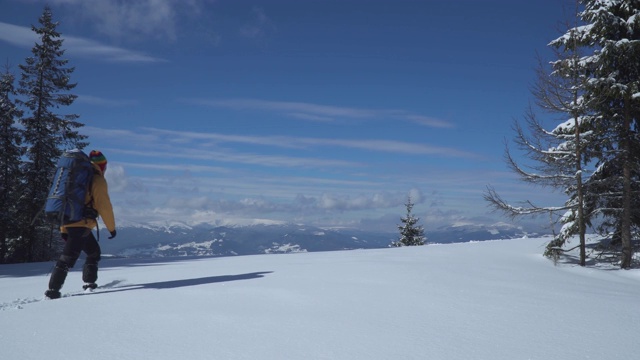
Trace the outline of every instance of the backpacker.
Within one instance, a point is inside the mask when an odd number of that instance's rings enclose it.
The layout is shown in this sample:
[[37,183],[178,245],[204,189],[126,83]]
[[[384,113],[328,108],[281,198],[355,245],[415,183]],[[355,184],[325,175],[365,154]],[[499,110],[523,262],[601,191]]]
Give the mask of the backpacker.
[[89,157],[82,151],[76,149],[65,152],[58,161],[56,171],[53,180],[45,205],[45,216],[48,221],[55,225],[63,225],[79,221],[89,217],[96,218],[95,210],[87,212],[86,209],[85,199],[93,178],[94,170]]

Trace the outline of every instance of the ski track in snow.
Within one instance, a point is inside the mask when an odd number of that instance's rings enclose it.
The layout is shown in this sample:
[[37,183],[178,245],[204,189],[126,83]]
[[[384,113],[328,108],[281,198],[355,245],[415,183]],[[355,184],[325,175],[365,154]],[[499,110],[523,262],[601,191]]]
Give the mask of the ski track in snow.
[[[105,292],[109,289],[125,288],[126,286],[119,285],[125,281],[123,280],[114,280],[107,284],[97,287],[94,291],[88,290],[82,290],[80,291],[63,293],[60,299],[54,299],[57,301],[65,298],[77,296],[81,296],[95,294]],[[19,310],[24,309],[25,305],[31,304],[43,301],[53,301],[55,300],[48,299],[43,295],[42,297],[20,298],[10,302],[0,304],[0,311],[13,310]]]

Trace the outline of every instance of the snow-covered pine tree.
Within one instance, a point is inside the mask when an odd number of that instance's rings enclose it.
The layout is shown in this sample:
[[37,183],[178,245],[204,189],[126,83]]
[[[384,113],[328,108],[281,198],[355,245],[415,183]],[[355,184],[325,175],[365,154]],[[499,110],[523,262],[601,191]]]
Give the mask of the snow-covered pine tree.
[[[539,109],[555,117],[558,122],[553,130],[548,130],[539,119],[531,106],[524,116],[527,126],[526,131],[517,121],[514,126],[516,134],[515,142],[533,163],[520,165],[506,145],[505,156],[508,166],[524,181],[536,185],[564,191],[570,198],[561,206],[539,206],[527,200],[525,206],[514,206],[503,200],[493,188],[489,186],[484,198],[495,208],[504,212],[511,217],[549,213],[565,213],[557,220],[564,224],[561,231],[549,244],[545,254],[550,256],[562,251],[562,246],[569,237],[578,234],[580,238],[581,258],[580,264],[584,266],[586,262],[585,229],[594,213],[585,210],[585,201],[583,181],[592,171],[584,165],[589,164],[592,155],[593,137],[590,131],[593,118],[584,97],[588,80],[587,69],[576,66],[580,61],[580,48],[577,41],[582,33],[575,27],[549,45],[554,52],[555,60],[546,66],[540,59],[537,71],[537,81],[531,92]],[[576,22],[578,12],[576,7]]]
[[594,208],[594,194],[587,193],[585,183],[594,172],[593,163],[597,152],[593,150],[599,146],[592,132],[595,118],[585,97],[591,72],[588,66],[581,65],[582,53],[583,49],[579,41],[583,36],[584,32],[579,15],[579,1],[575,0],[575,17],[573,27],[567,24],[568,30],[564,35],[549,44],[555,53],[557,59],[551,62],[552,70],[550,76],[546,78],[539,74],[540,81],[534,90],[535,97],[540,107],[550,112],[569,116],[569,120],[559,125],[552,132],[564,141],[559,148],[567,151],[570,162],[566,164],[568,174],[574,169],[574,180],[564,189],[569,198],[565,204],[569,208],[560,219],[563,226],[559,234],[548,245],[544,255],[550,256],[560,249],[571,236],[578,235],[580,244],[580,266],[586,266],[586,227],[591,225],[593,218],[597,213]]
[[591,54],[582,58],[578,66],[587,68],[591,71],[590,76],[589,87],[585,96],[590,107],[597,117],[593,129],[599,143],[598,166],[597,170],[586,185],[599,194],[596,205],[601,215],[605,217],[603,231],[613,231],[615,237],[619,238],[622,246],[620,266],[624,269],[630,268],[633,254],[632,239],[634,235],[633,228],[640,226],[640,209],[637,205],[640,192],[640,137],[638,133],[640,124],[640,24],[640,0],[582,0],[584,7],[581,17],[587,25],[580,28],[581,32],[580,45],[591,50]]
[[15,94],[14,82],[15,78],[7,65],[4,73],[0,75],[0,203],[3,207],[0,213],[0,263],[12,262],[13,256],[13,251],[9,251],[9,242],[17,237],[17,229],[14,222],[16,213],[16,208],[19,191],[20,168],[22,152],[21,144],[22,138],[21,132],[15,125],[22,114],[12,98]]
[[[69,93],[77,84],[70,82],[70,76],[75,68],[67,66],[68,60],[62,58],[64,51],[62,47],[63,40],[56,29],[58,22],[53,22],[51,10],[47,5],[39,19],[40,27],[32,26],[32,30],[39,36],[40,40],[32,49],[32,55],[25,60],[26,64],[19,66],[21,70],[18,92],[23,98],[18,103],[26,109],[26,116],[20,121],[24,127],[24,139],[27,147],[26,158],[23,167],[25,187],[22,193],[20,213],[23,217],[20,222],[23,229],[22,237],[24,256],[24,261],[44,260],[48,258],[48,247],[51,230],[43,226],[42,221],[38,215],[46,198],[52,173],[55,169],[55,164],[65,147],[73,147],[82,149],[87,144],[82,141],[87,137],[78,133],[76,129],[84,125],[76,121],[79,116],[74,114],[60,115],[53,112],[61,107],[71,105],[77,96]],[[35,223],[31,224],[32,219],[36,219]]]
[[412,246],[420,246],[425,244],[426,238],[424,235],[424,227],[417,225],[420,219],[413,216],[412,211],[414,205],[410,197],[405,205],[407,210],[406,217],[401,218],[403,225],[399,225],[398,228],[400,232],[399,240],[391,244],[392,247]]

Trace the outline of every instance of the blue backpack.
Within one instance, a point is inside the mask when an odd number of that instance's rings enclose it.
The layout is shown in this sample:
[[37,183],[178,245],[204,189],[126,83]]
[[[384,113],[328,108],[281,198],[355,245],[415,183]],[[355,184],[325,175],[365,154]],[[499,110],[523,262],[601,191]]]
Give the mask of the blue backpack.
[[65,152],[58,161],[56,171],[53,180],[45,205],[45,216],[48,221],[55,225],[63,225],[79,221],[90,217],[95,218],[97,214],[90,207],[86,210],[85,199],[93,178],[94,173],[94,169],[88,156],[80,150],[75,149]]

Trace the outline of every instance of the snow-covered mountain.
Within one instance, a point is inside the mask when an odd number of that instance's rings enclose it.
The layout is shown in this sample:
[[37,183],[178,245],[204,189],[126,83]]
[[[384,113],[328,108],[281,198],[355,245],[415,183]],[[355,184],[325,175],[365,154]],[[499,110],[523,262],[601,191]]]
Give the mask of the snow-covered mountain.
[[439,227],[431,231],[427,230],[426,235],[430,243],[454,243],[474,241],[481,241],[497,239],[510,239],[526,237],[538,237],[548,235],[550,232],[538,225],[516,225],[502,222],[491,224],[483,224],[463,223],[455,224]]
[[[393,238],[393,234],[384,234],[368,233],[356,230],[334,229],[324,229],[294,224],[239,226],[213,226],[204,224],[192,226],[174,224],[170,226],[130,226],[119,229],[117,238],[113,240],[102,240],[101,245],[104,253],[127,257],[146,256],[158,257],[175,256],[219,256],[322,251],[343,250],[363,248],[386,248]],[[106,237],[104,232],[101,237]]]
[[[392,241],[397,240],[398,234],[373,232],[344,228],[321,228],[297,224],[269,224],[225,226],[219,226],[207,224],[190,225],[182,223],[167,223],[165,224],[131,224],[118,228],[118,237],[113,240],[102,240],[101,245],[104,253],[124,257],[212,256],[222,256],[326,251],[357,249],[387,248]],[[517,226],[502,223],[488,226],[465,224],[458,224],[439,228],[426,232],[428,243],[445,243],[517,238],[529,235],[540,236],[541,234],[528,232]],[[107,235],[104,231],[100,239],[106,239]]]

